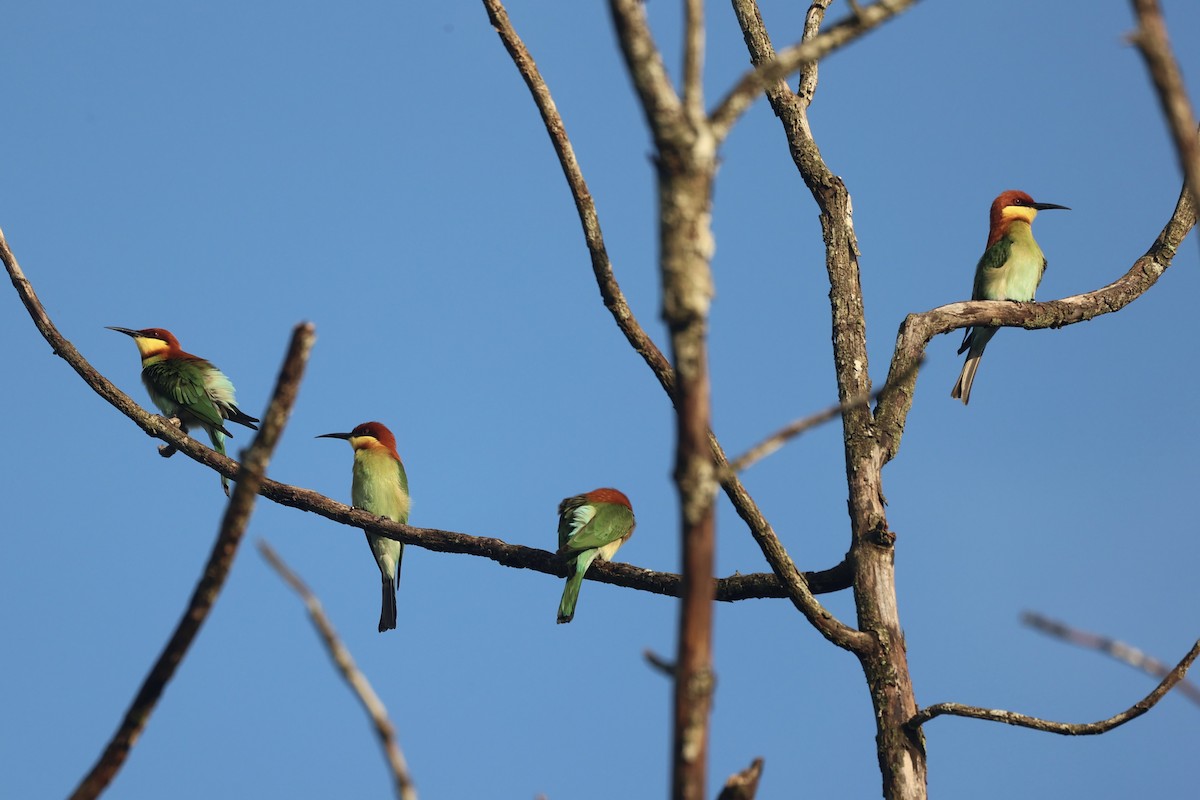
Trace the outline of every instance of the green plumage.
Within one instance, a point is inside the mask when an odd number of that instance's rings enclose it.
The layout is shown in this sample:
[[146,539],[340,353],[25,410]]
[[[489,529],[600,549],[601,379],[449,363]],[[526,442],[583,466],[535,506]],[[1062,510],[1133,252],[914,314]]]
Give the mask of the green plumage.
[[[138,330],[114,327],[110,329],[133,337],[142,357],[142,380],[155,406],[166,416],[178,419],[183,433],[198,425],[208,432],[214,450],[226,456],[225,438],[232,435],[223,423],[228,420],[256,430],[258,421],[237,408],[233,383],[209,361],[182,351],[176,338],[168,331],[158,328]],[[221,483],[225,494],[229,496],[229,480],[221,475]],[[164,456],[173,454],[173,447],[163,451]]]
[[[407,478],[403,464],[382,448],[356,450],[352,484],[352,502],[354,506],[404,524],[408,523],[410,503]],[[395,629],[398,615],[396,593],[400,577],[404,548],[403,543],[367,532],[366,537],[381,574],[382,584],[382,603],[378,632]]]
[[560,504],[558,531],[559,556],[568,562],[568,575],[558,610],[557,623],[567,623],[572,621],[581,586],[587,570],[595,559],[609,560],[632,534],[635,524],[634,514],[624,495],[614,490],[601,490],[564,499]]
[[[1007,300],[1021,302],[1033,301],[1047,262],[1032,233],[1031,224],[1039,210],[1054,209],[1070,210],[1061,205],[1035,202],[1027,193],[1009,189],[996,197],[991,206],[988,244],[977,265],[973,285],[972,300]],[[969,352],[950,396],[968,403],[974,379],[984,350],[999,328],[989,326],[975,326],[967,330],[958,353]]]
[[[233,385],[225,375],[208,361],[191,356],[180,358],[168,358],[146,362],[142,372],[142,379],[154,404],[167,416],[178,418],[185,433],[191,427],[200,426],[207,432],[214,450],[226,456],[225,438],[232,435],[223,423],[228,419],[256,430],[258,420],[245,414],[236,406]],[[222,475],[221,482],[225,495],[229,495],[229,479]]]
[[[342,439],[349,442],[354,452],[351,494],[353,506],[403,524],[408,524],[410,503],[406,471],[396,449],[395,435],[382,422],[361,423],[350,432],[322,434],[316,438]],[[382,594],[381,611],[378,627],[380,633],[397,627],[397,591],[404,550],[403,543],[370,532],[364,531],[381,576]]]

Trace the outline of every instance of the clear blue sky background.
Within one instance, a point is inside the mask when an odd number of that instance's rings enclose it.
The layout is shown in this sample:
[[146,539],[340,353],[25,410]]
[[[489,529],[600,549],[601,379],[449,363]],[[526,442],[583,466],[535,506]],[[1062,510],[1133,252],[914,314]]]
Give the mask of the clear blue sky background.
[[[396,432],[412,483],[412,522],[552,549],[559,498],[608,484],[631,495],[640,526],[620,558],[651,569],[678,568],[669,402],[601,306],[569,193],[526,90],[477,3],[175,3],[16,3],[6,10],[0,61],[0,225],[57,324],[95,366],[147,406],[132,342],[102,326],[166,327],[233,377],[247,412],[262,412],[292,325],[311,319],[320,335],[294,416],[270,475],[348,500],[351,454],[346,444],[312,437],[378,418]],[[932,342],[899,458],[884,471],[910,661],[920,703],[958,701],[1070,721],[1103,719],[1140,699],[1155,683],[1128,667],[1022,628],[1024,608],[1120,638],[1174,663],[1200,634],[1200,543],[1196,534],[1197,244],[1193,233],[1158,286],[1123,312],[1058,331],[1003,331],[988,349],[969,409],[950,399],[959,335]],[[1119,277],[1154,240],[1178,196],[1179,172],[1139,57],[1122,39],[1133,25],[1126,3],[995,3],[928,3],[825,62],[811,120],[827,161],[854,194],[873,377],[881,381],[903,316],[968,297],[992,197],[1010,187],[1074,209],[1042,214],[1035,228],[1050,261],[1041,300],[1093,290]],[[643,662],[643,649],[674,653],[675,600],[588,582],[574,624],[554,625],[559,579],[411,547],[405,560],[397,633],[377,635],[378,575],[360,532],[262,501],[249,538],[266,537],[310,583],[392,713],[423,798],[660,798],[668,787],[668,682]],[[4,309],[5,525],[0,796],[63,797],[91,765],[186,605],[225,506],[216,476],[182,457],[160,460],[152,441],[90,392],[44,343],[11,292]],[[359,709],[332,670],[298,602],[249,547],[242,549],[220,601],[110,793],[115,798],[382,797],[390,792],[383,760]],[[778,123],[760,100],[728,140],[718,181],[712,349],[716,430],[731,453],[834,399],[826,280],[816,210],[790,162]],[[875,797],[879,789],[871,708],[857,661],[823,641],[785,601],[752,601],[718,608],[711,789],[759,755],[767,760],[760,797]],[[651,148],[601,3],[513,3],[510,11],[550,84],[594,193],[618,277],[636,314],[660,342]],[[1200,708],[1173,695],[1147,716],[1102,738],[1068,739],[970,720],[938,719],[927,726],[932,793],[953,798],[1180,797],[1194,790]],[[836,423],[806,437],[747,472],[746,482],[801,567],[829,568],[849,546],[840,432]],[[728,5],[712,3],[706,76],[711,104],[746,67],[748,58]],[[720,499],[718,573],[763,571],[762,557],[724,499]],[[1200,85],[1200,5],[1164,3],[1193,96]],[[763,9],[777,44],[796,39],[805,3],[768,2]],[[678,3],[647,4],[672,70],[678,65]],[[833,612],[854,621],[850,595],[825,597]]]

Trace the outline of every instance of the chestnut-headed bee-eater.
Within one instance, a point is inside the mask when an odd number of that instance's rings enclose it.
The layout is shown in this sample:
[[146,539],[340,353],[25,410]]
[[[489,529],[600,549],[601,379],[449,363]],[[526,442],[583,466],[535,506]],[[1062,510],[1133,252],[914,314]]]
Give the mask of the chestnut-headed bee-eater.
[[[1066,206],[1035,202],[1031,196],[1021,191],[1011,190],[1002,193],[993,201],[990,211],[990,230],[985,251],[977,264],[971,300],[993,300],[1032,301],[1042,278],[1047,262],[1032,234],[1031,225],[1039,210],[1056,209],[1069,210]],[[968,328],[958,354],[969,351],[960,375],[950,395],[967,405],[979,362],[988,343],[997,331],[997,327],[977,326]]]
[[[185,434],[192,426],[201,426],[206,430],[216,451],[225,456],[225,437],[232,435],[223,423],[227,420],[256,430],[259,420],[244,413],[237,407],[234,387],[229,378],[207,360],[183,351],[176,337],[166,329],[152,328],[138,330],[108,326],[112,330],[132,336],[141,356],[142,366],[141,378],[155,406],[165,415],[179,420],[181,429]],[[226,495],[229,496],[229,480],[221,475],[221,483]],[[163,453],[169,456],[173,449]]]
[[[348,440],[354,451],[351,494],[353,506],[403,524],[409,521],[410,499],[406,472],[397,451],[395,437],[386,426],[378,422],[369,422],[358,425],[350,433],[329,433],[316,437]],[[382,605],[378,632],[395,629],[397,622],[396,594],[400,575],[404,546],[401,542],[365,532],[382,577]]]
[[612,488],[602,488],[562,500],[558,508],[558,555],[569,562],[569,571],[557,614],[557,623],[569,623],[573,618],[579,593],[586,571],[595,559],[610,560],[616,552],[632,535],[635,525],[635,520],[630,501],[624,493]]

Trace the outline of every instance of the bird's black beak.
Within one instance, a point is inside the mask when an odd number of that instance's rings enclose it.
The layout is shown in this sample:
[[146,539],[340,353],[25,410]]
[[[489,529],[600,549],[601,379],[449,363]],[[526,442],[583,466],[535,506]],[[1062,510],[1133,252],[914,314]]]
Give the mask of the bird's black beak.
[[329,433],[325,434],[319,435],[314,438],[333,438],[337,439],[348,440],[352,437],[353,433]]
[[1070,208],[1062,205],[1050,203],[1035,203],[1031,206],[1038,211],[1055,209],[1066,210],[1071,210]]
[[135,330],[121,327],[110,326],[106,326],[107,329],[122,333],[130,336],[136,338],[139,336],[139,332]]

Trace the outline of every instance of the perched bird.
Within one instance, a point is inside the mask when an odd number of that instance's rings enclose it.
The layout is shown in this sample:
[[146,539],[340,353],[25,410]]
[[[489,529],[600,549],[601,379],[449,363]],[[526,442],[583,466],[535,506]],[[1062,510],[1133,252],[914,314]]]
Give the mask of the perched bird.
[[621,492],[612,488],[600,488],[584,494],[566,498],[559,503],[558,555],[569,562],[569,571],[557,614],[557,623],[569,623],[573,618],[579,592],[586,572],[594,559],[611,560],[616,551],[632,536],[635,525],[634,515],[629,499]]
[[[1032,301],[1042,278],[1047,262],[1031,231],[1031,224],[1039,210],[1056,209],[1069,210],[1066,206],[1036,202],[1025,192],[1010,190],[1002,193],[992,202],[990,213],[990,231],[985,250],[976,268],[971,300],[995,300]],[[979,362],[988,343],[997,331],[997,327],[978,326],[967,329],[958,354],[969,351],[960,375],[950,396],[967,404]]]
[[[406,472],[397,451],[395,437],[386,426],[378,422],[369,422],[358,425],[350,433],[329,433],[316,437],[348,440],[354,451],[351,498],[353,506],[404,524],[408,523],[410,500]],[[397,618],[396,598],[404,547],[401,542],[365,532],[382,577],[382,606],[378,629],[379,633],[396,628]]]
[[[223,423],[227,420],[256,430],[259,420],[244,413],[236,404],[234,386],[228,378],[209,361],[183,351],[176,337],[165,329],[153,328],[138,330],[108,326],[112,330],[131,336],[138,348],[142,361],[141,378],[155,406],[165,415],[179,420],[181,429],[185,434],[191,426],[202,426],[208,433],[214,449],[225,456],[224,438],[232,435]],[[225,494],[229,496],[229,480],[221,475],[221,481]],[[162,453],[168,456],[175,451],[171,448]]]

